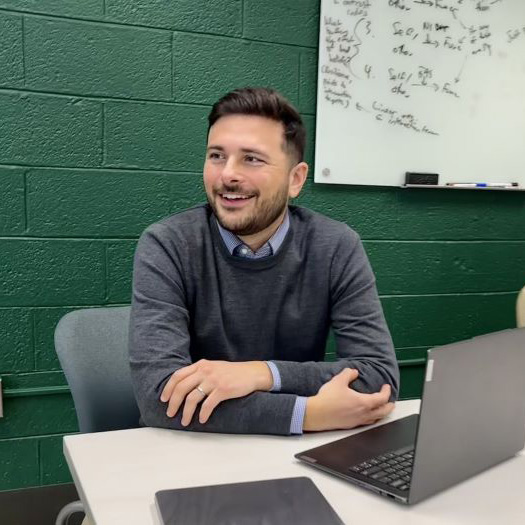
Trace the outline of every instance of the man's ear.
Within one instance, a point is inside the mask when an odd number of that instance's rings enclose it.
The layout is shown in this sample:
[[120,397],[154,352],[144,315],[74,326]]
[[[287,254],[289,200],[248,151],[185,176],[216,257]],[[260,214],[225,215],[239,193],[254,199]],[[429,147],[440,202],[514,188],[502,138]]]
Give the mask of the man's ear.
[[309,168],[307,163],[303,161],[294,166],[290,173],[289,197],[293,198],[297,197],[300,193],[305,182],[307,177]]

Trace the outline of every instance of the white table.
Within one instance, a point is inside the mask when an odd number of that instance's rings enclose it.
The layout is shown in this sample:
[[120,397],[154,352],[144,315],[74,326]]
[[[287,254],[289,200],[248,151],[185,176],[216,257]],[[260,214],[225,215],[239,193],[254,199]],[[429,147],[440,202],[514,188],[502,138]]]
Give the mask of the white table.
[[[412,507],[404,506],[354,486],[338,478],[309,467],[295,460],[293,454],[352,434],[356,431],[316,433],[293,437],[213,434],[146,428],[130,430],[68,436],[64,438],[64,452],[77,488],[88,514],[96,525],[143,525],[159,523],[154,502],[154,492],[164,489],[298,476],[310,477],[346,524],[366,523],[392,525],[480,525],[484,524],[525,525],[525,455],[521,454],[475,477]],[[397,402],[395,412],[384,422],[418,412],[420,401]]]

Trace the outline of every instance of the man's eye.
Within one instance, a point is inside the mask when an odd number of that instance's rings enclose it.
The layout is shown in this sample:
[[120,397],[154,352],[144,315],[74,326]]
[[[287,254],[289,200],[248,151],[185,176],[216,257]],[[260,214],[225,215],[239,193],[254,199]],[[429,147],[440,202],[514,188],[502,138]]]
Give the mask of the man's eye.
[[247,155],[245,158],[245,159],[248,163],[255,164],[261,163],[263,162],[262,159],[260,159],[256,157],[251,155]]
[[210,152],[208,156],[208,158],[214,160],[218,160],[222,158],[222,154],[218,152]]

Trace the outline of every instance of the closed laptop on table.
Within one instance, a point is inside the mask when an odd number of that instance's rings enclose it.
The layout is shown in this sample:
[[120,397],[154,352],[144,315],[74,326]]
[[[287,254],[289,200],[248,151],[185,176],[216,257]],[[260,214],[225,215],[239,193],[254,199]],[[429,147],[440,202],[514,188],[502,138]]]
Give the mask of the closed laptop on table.
[[307,476],[259,481],[195,487],[159,491],[155,495],[155,500],[163,525],[292,525],[296,524],[307,525],[344,525],[338,516],[311,480]]

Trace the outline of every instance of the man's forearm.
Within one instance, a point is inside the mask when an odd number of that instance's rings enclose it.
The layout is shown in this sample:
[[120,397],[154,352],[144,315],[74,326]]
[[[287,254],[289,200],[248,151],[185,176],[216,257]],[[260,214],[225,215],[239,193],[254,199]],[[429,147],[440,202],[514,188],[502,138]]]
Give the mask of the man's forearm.
[[379,392],[367,394],[358,392],[348,387],[356,381],[358,374],[356,369],[346,369],[334,377],[320,389],[318,394],[307,398],[305,415],[303,425],[304,431],[316,431],[342,429],[349,429],[357,426],[371,424],[383,418],[392,411],[394,404],[390,401],[391,389],[388,385],[384,385]]
[[182,429],[205,432],[260,434],[270,434],[289,435],[291,419],[297,396],[289,394],[262,392],[255,392],[245,397],[225,401],[218,405],[205,425],[198,422],[198,409],[189,425],[185,427],[181,424],[182,409],[172,418],[166,416],[166,404],[161,402],[156,391],[138,393],[137,398],[143,423],[149,426],[173,429]]
[[356,368],[359,372],[359,378],[352,383],[352,388],[359,392],[366,393],[378,392],[383,384],[389,384],[392,388],[392,400],[397,399],[399,385],[397,363],[390,361],[388,353],[383,361],[379,359],[372,362],[365,359],[341,359],[335,362],[308,362],[304,363],[284,361],[273,361],[279,372],[282,393],[291,393],[302,396],[314,396],[323,385],[345,368]]

